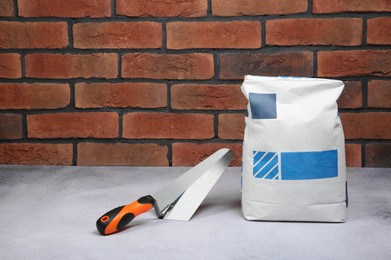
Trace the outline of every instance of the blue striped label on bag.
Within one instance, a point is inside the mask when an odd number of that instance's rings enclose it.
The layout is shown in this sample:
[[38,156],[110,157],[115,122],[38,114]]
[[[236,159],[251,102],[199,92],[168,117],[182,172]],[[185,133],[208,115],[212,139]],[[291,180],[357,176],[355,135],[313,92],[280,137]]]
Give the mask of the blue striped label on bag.
[[257,178],[273,180],[306,180],[315,179],[332,178],[338,176],[338,150],[327,150],[325,151],[293,152],[280,152],[282,153],[259,151],[253,151],[253,176]]
[[254,160],[253,173],[254,177],[258,178],[271,179],[278,179],[278,155],[277,153],[269,152],[255,151],[253,152],[254,156]]

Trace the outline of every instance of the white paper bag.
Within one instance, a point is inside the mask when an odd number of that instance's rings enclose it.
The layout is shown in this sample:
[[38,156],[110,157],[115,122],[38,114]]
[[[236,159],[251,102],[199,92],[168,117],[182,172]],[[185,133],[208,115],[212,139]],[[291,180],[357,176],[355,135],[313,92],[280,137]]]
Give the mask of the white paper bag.
[[246,125],[243,146],[242,191],[242,208],[244,217],[249,220],[344,222],[347,215],[347,198],[346,169],[344,145],[344,136],[336,102],[344,87],[343,81],[312,78],[274,77],[246,76],[242,88],[243,93],[249,101],[245,121]]

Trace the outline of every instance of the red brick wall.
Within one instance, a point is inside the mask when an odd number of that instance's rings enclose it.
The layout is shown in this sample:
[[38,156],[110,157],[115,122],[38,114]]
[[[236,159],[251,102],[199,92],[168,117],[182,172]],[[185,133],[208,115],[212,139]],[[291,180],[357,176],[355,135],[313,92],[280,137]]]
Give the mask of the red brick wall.
[[81,1],[59,0],[0,0],[0,164],[81,165],[192,165],[221,147],[230,147],[236,155],[232,165],[240,165],[243,119],[246,102],[240,91],[240,85],[245,74],[268,75],[284,75],[335,78],[345,80],[346,88],[338,103],[347,141],[347,166],[391,167],[391,0],[385,0],[195,0],[191,1],[167,0],[87,0]]

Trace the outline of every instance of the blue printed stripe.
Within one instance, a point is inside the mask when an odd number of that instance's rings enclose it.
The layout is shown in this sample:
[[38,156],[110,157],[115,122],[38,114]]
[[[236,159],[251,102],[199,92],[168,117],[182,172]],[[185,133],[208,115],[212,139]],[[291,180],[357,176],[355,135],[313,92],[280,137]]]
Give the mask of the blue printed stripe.
[[267,176],[263,177],[266,179],[271,179],[269,180],[277,179],[278,177],[278,165],[276,165],[270,172]]
[[266,164],[265,165],[255,176],[256,177],[258,177],[259,174],[259,177],[263,178],[268,175],[269,172],[276,166],[277,166],[278,160],[278,158],[276,154],[275,153],[275,157]]
[[271,152],[267,153],[262,157],[258,163],[254,164],[253,172],[254,176],[270,161],[275,154],[276,153],[269,153]]
[[262,152],[261,151],[262,155],[259,159],[258,157],[256,162],[254,159],[254,173],[256,173],[258,171],[272,158],[273,154],[271,153]]
[[257,151],[259,152],[254,151],[254,166],[259,163],[261,158],[267,153],[265,152]]
[[328,151],[310,152],[281,152],[281,180],[296,180],[317,179],[337,177],[338,175],[338,150],[326,150]]
[[276,170],[278,174],[278,154],[274,152],[253,151],[253,176],[257,178],[270,178],[272,179],[276,177]]

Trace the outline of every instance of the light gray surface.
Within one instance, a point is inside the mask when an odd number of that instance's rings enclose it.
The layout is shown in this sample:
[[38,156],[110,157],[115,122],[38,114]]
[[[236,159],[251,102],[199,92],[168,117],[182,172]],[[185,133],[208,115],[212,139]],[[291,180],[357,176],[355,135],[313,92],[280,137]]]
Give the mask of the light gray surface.
[[143,168],[121,167],[48,167],[0,166],[0,245],[1,259],[214,259],[391,259],[391,169],[364,169],[352,168],[348,170],[349,194],[349,202],[348,221],[343,224],[309,223],[255,222],[246,221],[242,216],[240,206],[240,168],[230,168],[226,171],[193,217],[189,222],[162,220],[157,219],[153,211],[137,217],[127,229],[122,232],[109,236],[100,236],[95,228],[95,220],[111,208],[131,202],[141,196],[153,193],[181,173],[185,172],[187,168]]

